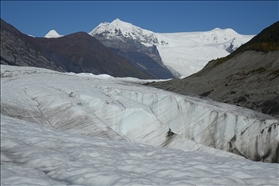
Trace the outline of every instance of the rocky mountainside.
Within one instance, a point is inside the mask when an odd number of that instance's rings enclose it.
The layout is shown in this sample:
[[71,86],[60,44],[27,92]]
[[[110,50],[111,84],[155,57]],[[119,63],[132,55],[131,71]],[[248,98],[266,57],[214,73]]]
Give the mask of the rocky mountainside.
[[139,28],[129,23],[124,22],[116,18],[112,23],[102,23],[92,30],[89,34],[95,37],[100,41],[106,46],[112,49],[119,54],[131,62],[140,69],[154,77],[163,79],[168,78],[172,78],[174,77],[171,71],[163,64],[159,53],[156,46],[154,45],[158,43],[156,36],[153,32]]
[[[7,23],[1,19],[1,64],[4,64],[20,66],[30,66],[46,68],[64,72],[71,68],[71,64],[70,64],[64,59],[60,56],[53,52],[45,49],[42,49],[40,45],[35,38],[29,36],[22,33],[11,25]],[[45,54],[48,53],[49,57]]]
[[251,40],[239,48],[230,55],[226,57],[211,61],[199,72],[183,79],[174,79],[170,81],[163,82],[151,83],[149,85],[183,94],[188,94],[211,98],[217,101],[238,105],[244,107],[277,117],[279,117],[279,34],[279,22],[276,22],[262,31]]
[[117,77],[153,78],[153,77],[141,71],[128,61],[105,46],[95,38],[84,32],[80,32],[57,38],[37,38],[31,37],[22,33],[12,26],[1,19],[1,64],[4,64],[20,66],[29,66],[40,67],[65,72],[74,72],[78,73],[83,72],[87,72],[97,74],[108,74]]

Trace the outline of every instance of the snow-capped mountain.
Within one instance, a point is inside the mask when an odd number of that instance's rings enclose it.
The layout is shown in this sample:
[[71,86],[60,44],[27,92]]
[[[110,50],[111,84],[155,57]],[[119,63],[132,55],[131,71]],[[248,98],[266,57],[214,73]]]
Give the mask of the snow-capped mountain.
[[210,31],[198,32],[167,33],[157,33],[135,26],[130,23],[124,22],[118,19],[117,19],[109,23],[102,23],[92,30],[89,34],[93,36],[101,35],[109,40],[121,40],[123,41],[128,38],[147,46],[156,46],[158,50],[163,63],[165,65],[170,69],[178,72],[182,76],[188,76],[202,69],[210,60],[225,56],[229,54],[237,48],[251,39],[254,35],[243,35],[239,34],[232,29],[223,29],[217,28]]
[[[108,74],[115,77],[133,77],[149,79],[156,78],[147,74],[133,65],[130,61],[126,60],[115,52],[106,47],[98,40],[85,32],[78,32],[61,37],[49,39],[50,38],[31,37],[21,32],[11,25],[1,19],[1,27],[0,31],[1,39],[1,64],[6,64],[18,66],[32,66],[67,72],[88,72],[96,74]],[[52,33],[57,36],[55,32]]]
[[153,32],[139,28],[129,23],[124,22],[116,18],[112,23],[102,23],[89,33],[96,38],[106,46],[112,49],[120,55],[129,61],[135,66],[144,72],[157,79],[168,79],[174,77],[174,73],[169,70],[163,63],[159,53],[155,44],[159,44],[155,34]]
[[113,39],[117,38],[123,41],[123,38],[127,38],[138,41],[139,42],[144,45],[149,46],[153,46],[154,44],[158,44],[157,36],[154,32],[147,30],[141,28],[133,25],[130,23],[124,22],[117,18],[118,19],[116,19],[110,23],[106,22],[100,24],[90,32],[88,33],[93,36],[100,34],[102,34],[108,39]]
[[48,38],[56,38],[63,37],[63,35],[58,34],[56,30],[51,30],[43,37]]

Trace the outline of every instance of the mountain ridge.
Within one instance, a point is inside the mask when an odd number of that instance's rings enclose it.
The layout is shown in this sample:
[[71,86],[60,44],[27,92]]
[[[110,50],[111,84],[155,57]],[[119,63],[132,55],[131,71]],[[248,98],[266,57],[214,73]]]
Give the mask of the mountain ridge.
[[101,23],[88,34],[95,37],[106,46],[110,48],[129,61],[146,73],[158,79],[168,79],[174,77],[173,73],[163,64],[161,57],[158,51],[156,46],[153,44],[156,38],[155,34],[150,31],[142,29],[129,23],[124,22],[118,19],[117,19],[110,23]]
[[[235,50],[244,43],[251,39],[253,35],[242,35],[230,28],[224,29],[216,28],[210,31],[167,33],[157,33],[150,31],[120,20],[119,18],[110,23],[106,22],[100,24],[92,30],[89,34],[94,36],[107,46],[118,49],[119,43],[133,44],[135,46],[143,45],[146,47],[156,46],[159,54],[157,58],[160,56],[161,60],[157,60],[157,62],[170,70],[175,77],[183,77],[188,76],[202,69],[206,64],[210,60],[226,56]],[[109,41],[117,42],[117,46],[109,45]],[[139,51],[144,47],[137,47]]]
[[[126,76],[142,78],[151,78],[153,77],[143,72],[137,68],[128,61],[108,48],[103,45],[100,41],[84,32],[74,33],[63,37],[55,38],[35,38],[22,33],[14,27],[1,19],[1,64],[6,64],[20,66],[30,66],[46,68],[64,72],[73,72],[77,73],[81,72],[100,73],[104,73],[118,77],[126,77]],[[84,63],[87,67],[82,67]]]
[[267,52],[279,50],[279,38],[277,32],[279,29],[279,21],[274,23],[268,27],[262,30],[259,34],[252,38],[250,42],[244,44],[238,48],[237,48],[235,52],[230,55],[227,56],[219,59],[210,61],[211,62],[216,64],[214,65],[218,65],[227,60],[233,57],[237,54],[248,50],[253,50],[267,53]]
[[[154,83],[149,84],[152,86],[172,91],[183,94],[187,94],[210,98],[216,101],[228,103],[255,110],[256,111],[271,115],[275,117],[279,117],[279,86],[279,51],[277,48],[279,45],[278,32],[279,34],[279,22],[276,22],[262,31],[251,40],[239,48],[227,57],[210,61],[202,70],[183,79],[174,79],[170,81]],[[256,46],[262,46],[261,43],[268,43],[270,42],[275,43],[275,45],[271,45],[271,50],[259,50],[259,48],[252,48]],[[265,36],[270,34],[270,38]],[[278,39],[269,39],[274,37]],[[259,43],[258,45],[254,45],[254,43]]]
[[[118,18],[110,23],[101,23],[88,34],[95,37],[104,45],[128,61],[139,70],[147,74],[148,78],[167,79],[177,77],[181,78],[192,74],[203,68],[207,61],[228,55],[229,53],[233,51],[253,36],[241,36],[232,29],[224,29],[216,28],[210,31],[202,32],[167,33],[167,34],[156,33],[133,25],[122,21]],[[66,61],[61,55],[60,59],[65,66],[60,68],[61,64],[52,66],[52,68],[56,68],[62,70],[62,68],[69,68],[70,63]],[[49,39],[57,38],[61,36],[55,31],[51,30],[49,36],[46,33],[46,37],[50,37]],[[34,37],[33,41],[28,38],[26,42],[35,42],[36,47],[41,48],[35,40],[39,38]],[[5,57],[1,56],[2,61],[8,61]],[[48,54],[53,52],[44,48]],[[93,34],[93,32],[97,33],[99,34]]]

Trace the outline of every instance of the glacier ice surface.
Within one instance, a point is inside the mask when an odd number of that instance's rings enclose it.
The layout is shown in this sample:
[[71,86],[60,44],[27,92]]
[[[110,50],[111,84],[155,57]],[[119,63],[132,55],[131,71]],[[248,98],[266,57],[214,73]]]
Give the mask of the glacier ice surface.
[[224,157],[218,157],[212,154],[202,152],[192,151],[187,152],[177,149],[162,148],[138,143],[123,141],[111,140],[103,138],[86,136],[62,131],[3,115],[1,115],[1,185],[278,185],[278,164],[255,162],[249,160]]
[[252,160],[271,162],[278,162],[278,119],[246,109],[210,100],[181,95],[141,85],[145,81],[132,78],[115,78],[105,75],[61,73],[49,70],[30,67],[17,67],[1,65],[1,184],[6,185],[25,184],[29,185],[40,183],[44,185],[66,184],[129,185],[144,185],[157,184],[170,185],[193,184],[230,184],[243,185],[252,184],[257,185],[278,183],[278,164],[263,163],[246,160],[243,156]]
[[[104,75],[97,76],[90,74],[61,73],[37,68],[2,66],[1,70],[2,98],[1,113],[13,117],[66,131],[87,135],[103,137],[118,140],[127,140],[157,146],[171,147],[186,150],[197,150],[210,152],[224,156],[236,156],[223,151],[232,152],[253,160],[271,162],[278,162],[279,122],[276,118],[235,106],[204,99],[181,95],[141,85],[142,80],[138,80],[134,78],[115,78]],[[168,135],[169,130],[176,135]]]

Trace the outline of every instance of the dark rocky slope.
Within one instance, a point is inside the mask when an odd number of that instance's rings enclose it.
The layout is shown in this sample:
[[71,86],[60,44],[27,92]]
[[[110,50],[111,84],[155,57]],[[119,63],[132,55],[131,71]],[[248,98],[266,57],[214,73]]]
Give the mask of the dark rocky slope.
[[234,104],[277,117],[279,117],[279,33],[279,22],[277,22],[265,29],[251,40],[239,48],[234,52],[228,56],[223,58],[211,61],[199,72],[183,79],[174,79],[170,81],[163,82],[151,83],[149,85],[183,94],[193,95],[210,98],[217,101]]
[[[119,33],[118,37],[114,38],[107,39],[104,34],[97,34],[93,36],[95,37],[106,46],[110,48],[126,59],[132,63],[138,68],[149,75],[158,79],[163,79],[174,78],[174,76],[170,70],[164,65],[162,61],[156,46],[155,45],[148,47],[140,43],[140,41],[139,41],[124,37],[121,32],[120,30]],[[121,36],[121,39],[117,38]]]
[[[67,68],[71,68],[70,64],[64,59],[60,56],[51,51],[42,48],[35,38],[29,36],[22,33],[11,25],[7,23],[1,19],[1,64],[13,65],[18,66],[31,66],[51,69],[59,71],[65,72]],[[47,57],[46,53],[52,57]]]
[[85,72],[97,74],[105,73],[117,77],[123,77],[152,78],[153,77],[142,71],[137,68],[127,60],[105,46],[95,38],[84,32],[80,32],[72,34],[59,38],[54,38],[50,39],[44,38],[34,38],[22,33],[12,26],[1,19],[1,64],[4,64],[20,66],[29,66],[40,67],[65,72]]

